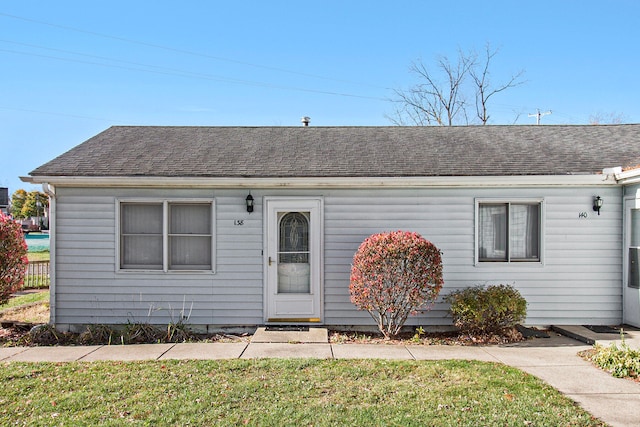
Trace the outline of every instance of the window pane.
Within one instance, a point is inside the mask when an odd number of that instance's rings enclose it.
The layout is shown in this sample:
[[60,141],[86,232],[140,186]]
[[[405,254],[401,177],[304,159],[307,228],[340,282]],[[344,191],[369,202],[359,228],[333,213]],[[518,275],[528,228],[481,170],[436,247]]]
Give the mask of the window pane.
[[121,208],[121,269],[162,269],[162,204],[122,203]]
[[170,204],[170,234],[211,234],[211,204]]
[[170,263],[169,268],[172,270],[211,270],[211,236],[173,236],[169,238],[170,254]]
[[479,227],[478,236],[479,240],[478,245],[480,260],[502,261],[507,261],[507,204],[483,204],[479,206]]
[[121,206],[121,229],[123,234],[162,234],[162,204],[139,204],[123,203]]
[[128,269],[162,269],[162,236],[144,235],[131,235],[127,236],[123,236],[121,242],[122,251],[121,256],[121,268]]
[[509,229],[510,239],[510,258],[513,260],[539,260],[539,238],[540,210],[538,204],[532,205],[522,205],[512,204],[510,207],[510,225]]
[[170,224],[169,237],[169,270],[208,270],[212,269],[211,236],[211,203],[174,203],[169,205]]
[[640,246],[640,209],[631,209],[631,231],[630,246],[635,247]]

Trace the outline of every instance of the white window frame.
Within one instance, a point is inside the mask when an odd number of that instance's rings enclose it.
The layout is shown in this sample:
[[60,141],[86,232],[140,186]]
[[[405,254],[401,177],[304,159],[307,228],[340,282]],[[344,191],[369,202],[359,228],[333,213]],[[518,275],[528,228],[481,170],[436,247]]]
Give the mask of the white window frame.
[[[163,273],[173,274],[188,273],[216,273],[216,242],[217,238],[216,227],[216,206],[215,199],[208,198],[119,198],[116,201],[115,231],[116,229],[116,272],[121,273]],[[211,240],[211,269],[201,270],[191,270],[181,269],[173,270],[169,269],[170,259],[169,236],[170,236],[169,209],[169,204],[188,204],[190,203],[210,204]],[[121,204],[137,204],[162,204],[163,216],[162,220],[163,224],[162,237],[163,246],[162,251],[162,269],[130,269],[121,267],[121,255],[122,251],[121,234]]]
[[[477,198],[475,201],[475,223],[474,244],[475,248],[474,261],[474,266],[487,267],[505,265],[529,266],[536,265],[544,265],[545,243],[545,202],[544,198]],[[502,261],[500,260],[488,261],[480,260],[480,241],[479,239],[480,225],[479,217],[480,213],[480,205],[485,204],[506,204],[510,205],[533,204],[538,204],[540,209],[539,240],[539,259],[529,261],[520,259],[512,261],[507,254],[507,260]],[[511,230],[507,229],[507,242],[509,239]],[[509,215],[510,210],[506,211]]]

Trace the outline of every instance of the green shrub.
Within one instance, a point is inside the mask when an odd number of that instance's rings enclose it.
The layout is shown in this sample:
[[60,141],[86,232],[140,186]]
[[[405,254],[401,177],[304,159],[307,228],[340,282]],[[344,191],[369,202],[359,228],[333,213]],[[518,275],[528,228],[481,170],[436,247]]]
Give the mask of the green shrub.
[[622,338],[622,342],[619,347],[613,342],[608,348],[598,344],[595,345],[592,353],[588,358],[595,364],[601,368],[611,373],[614,377],[621,378],[629,377],[637,379],[640,375],[640,350],[632,349],[625,343],[623,333],[621,332]]
[[492,285],[487,287],[478,286],[452,292],[445,297],[445,302],[449,303],[454,325],[464,332],[475,333],[481,333],[496,332],[502,329],[515,326],[526,318],[526,301],[516,289],[509,285]]

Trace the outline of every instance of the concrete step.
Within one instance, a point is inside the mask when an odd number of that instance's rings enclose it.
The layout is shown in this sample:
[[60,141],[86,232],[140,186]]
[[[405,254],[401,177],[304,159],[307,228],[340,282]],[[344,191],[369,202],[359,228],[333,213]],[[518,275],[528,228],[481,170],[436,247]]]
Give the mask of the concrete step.
[[325,328],[317,328],[313,327],[305,328],[284,328],[263,327],[258,328],[251,339],[251,343],[328,343],[328,330]]
[[553,325],[552,330],[566,336],[590,345],[597,344],[607,346],[613,343],[620,345],[624,339],[624,343],[634,349],[640,348],[640,330],[637,328],[624,326],[616,327],[622,329],[623,335],[620,331],[614,332],[597,332],[584,326],[578,325]]

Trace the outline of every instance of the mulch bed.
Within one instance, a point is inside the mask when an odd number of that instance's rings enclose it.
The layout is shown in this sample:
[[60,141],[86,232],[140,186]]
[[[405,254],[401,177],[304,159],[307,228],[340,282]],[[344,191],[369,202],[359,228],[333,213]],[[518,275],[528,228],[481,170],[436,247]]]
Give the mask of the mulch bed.
[[467,334],[456,332],[427,332],[423,334],[411,333],[405,333],[400,335],[395,339],[385,339],[381,334],[357,332],[346,332],[330,331],[329,338],[330,343],[368,343],[398,345],[459,345],[463,346],[484,345],[495,345],[506,344],[524,341],[527,339],[516,327],[512,328],[506,328],[495,333],[473,334]]
[[109,334],[108,332],[100,334],[94,333],[84,333],[60,332],[48,325],[35,325],[22,323],[0,328],[0,347],[24,346],[95,345],[126,344],[144,344],[190,342],[224,342],[247,341],[249,334],[238,335],[222,334],[195,334],[168,336],[162,331],[156,328],[155,332],[151,332],[152,327],[146,325],[149,332],[143,334],[138,332],[134,335],[127,335],[126,340],[121,340],[121,335],[117,333]]
[[[402,334],[394,339],[385,339],[381,334],[360,332],[353,332],[329,331],[329,342],[334,344],[361,343],[397,345],[459,345],[463,346],[484,345],[496,345],[520,342],[528,339],[516,328],[506,328],[499,332],[488,334],[465,334],[454,332],[427,332],[422,334],[410,333]],[[16,324],[0,328],[0,346],[95,345],[120,344],[120,339],[113,334],[110,338],[105,334],[98,334],[94,331],[93,335],[57,332],[47,324],[30,332],[34,325],[26,324]],[[199,335],[192,334],[173,341],[164,339],[160,336],[149,334],[134,341],[123,342],[127,344],[154,343],[163,342],[218,342],[244,340],[250,339],[250,335],[246,334],[242,335],[215,334]]]
[[11,324],[6,326],[0,327],[0,345],[5,346],[20,345],[19,343],[23,340],[24,336],[28,335],[29,331],[33,325],[24,324],[20,325]]

